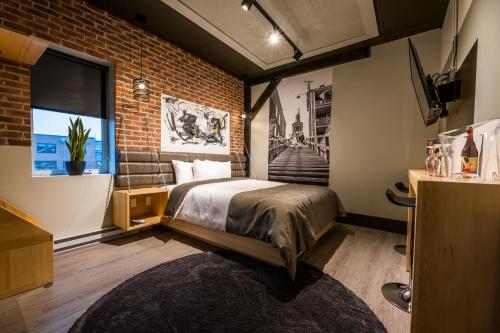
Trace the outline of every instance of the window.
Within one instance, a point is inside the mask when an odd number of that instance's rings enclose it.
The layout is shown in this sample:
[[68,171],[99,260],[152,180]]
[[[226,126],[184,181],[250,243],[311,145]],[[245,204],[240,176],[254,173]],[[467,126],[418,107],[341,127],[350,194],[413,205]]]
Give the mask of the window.
[[35,160],[35,169],[40,170],[51,170],[57,168],[57,161],[51,161],[39,160]]
[[90,134],[85,146],[86,173],[105,173],[109,172],[110,142],[107,117],[111,117],[107,107],[108,75],[108,67],[51,50],[47,50],[37,63],[31,68],[32,134],[32,147],[33,175],[66,174],[64,162],[70,160],[70,155],[65,143],[68,139],[68,128],[71,118],[74,122],[77,117],[81,118],[85,129],[90,129]]
[[[74,122],[78,116],[81,118],[85,129],[90,129],[90,134],[85,146],[85,152],[86,170],[90,173],[98,173],[103,171],[102,141],[103,125],[104,119],[85,116],[80,116],[61,112],[32,108],[32,115],[33,122],[32,135],[32,145],[37,149],[33,151],[34,173],[57,174],[66,174],[64,162],[70,160],[70,155],[65,143],[68,138],[67,133],[71,118]],[[47,153],[52,153],[53,163],[48,164],[46,160]],[[42,150],[39,148],[49,149],[49,151]],[[42,170],[44,172],[36,172]]]
[[36,145],[37,153],[41,153],[54,154],[56,153],[56,144],[44,143],[37,143]]
[[102,141],[96,141],[95,146],[95,162],[97,166],[101,167],[102,165],[103,154],[102,153]]

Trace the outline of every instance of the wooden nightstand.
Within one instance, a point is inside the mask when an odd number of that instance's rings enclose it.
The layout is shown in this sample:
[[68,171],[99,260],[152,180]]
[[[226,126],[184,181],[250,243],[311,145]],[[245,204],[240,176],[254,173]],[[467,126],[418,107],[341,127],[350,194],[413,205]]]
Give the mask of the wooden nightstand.
[[[160,188],[139,188],[141,189],[123,190],[115,190],[113,193],[113,223],[123,229],[128,231],[145,227],[160,223],[164,214],[168,198],[168,190]],[[144,220],[144,223],[134,223],[131,221],[137,219]]]

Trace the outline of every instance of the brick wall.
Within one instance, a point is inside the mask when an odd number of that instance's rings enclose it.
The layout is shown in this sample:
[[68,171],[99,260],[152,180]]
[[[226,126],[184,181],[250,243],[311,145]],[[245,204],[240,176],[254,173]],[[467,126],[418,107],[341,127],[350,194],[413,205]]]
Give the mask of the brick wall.
[[[141,104],[139,108],[122,110],[122,104],[133,104],[131,89],[132,78],[139,76],[139,43],[140,29],[82,0],[0,0],[0,25],[21,33],[30,34],[49,41],[105,60],[115,65],[117,131],[116,132],[118,149],[124,145],[119,127],[121,115],[125,114],[127,134],[127,148],[131,150],[151,150],[160,148],[160,94],[164,93],[231,113],[231,153],[243,153],[243,125],[239,117],[243,109],[243,82],[230,74],[184,51],[152,34],[144,33],[143,38],[144,53],[143,68],[144,76],[150,81],[151,95],[150,102]],[[0,61],[0,145],[30,145],[29,66]],[[149,134],[146,130],[146,121],[149,121]]]

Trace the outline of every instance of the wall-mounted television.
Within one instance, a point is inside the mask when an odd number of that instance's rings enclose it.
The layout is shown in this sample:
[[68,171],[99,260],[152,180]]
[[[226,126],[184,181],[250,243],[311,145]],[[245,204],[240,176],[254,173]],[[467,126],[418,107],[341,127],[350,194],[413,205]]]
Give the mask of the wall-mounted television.
[[434,82],[430,75],[426,75],[422,67],[416,48],[410,39],[408,39],[409,47],[410,68],[411,72],[411,78],[418,102],[423,119],[426,126],[429,126],[437,121],[442,112],[446,112],[446,105],[440,101],[436,89]]

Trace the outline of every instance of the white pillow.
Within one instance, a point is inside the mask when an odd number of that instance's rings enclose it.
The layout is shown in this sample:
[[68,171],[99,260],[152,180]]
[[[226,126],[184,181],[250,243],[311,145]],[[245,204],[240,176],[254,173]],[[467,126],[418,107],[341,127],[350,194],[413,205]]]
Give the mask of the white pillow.
[[193,163],[193,175],[195,181],[213,179],[227,178],[231,178],[231,162],[219,162],[207,160],[200,160],[196,159]]
[[176,184],[179,185],[185,183],[194,181],[193,176],[193,163],[185,162],[176,160],[172,160],[172,162],[174,169],[176,181]]
[[225,162],[215,162],[220,164],[219,165],[221,174],[221,178],[230,178],[232,177],[231,166],[231,162],[229,161]]

